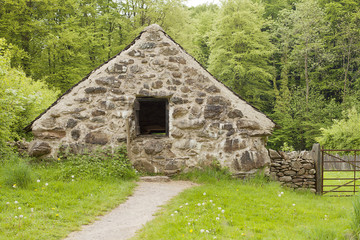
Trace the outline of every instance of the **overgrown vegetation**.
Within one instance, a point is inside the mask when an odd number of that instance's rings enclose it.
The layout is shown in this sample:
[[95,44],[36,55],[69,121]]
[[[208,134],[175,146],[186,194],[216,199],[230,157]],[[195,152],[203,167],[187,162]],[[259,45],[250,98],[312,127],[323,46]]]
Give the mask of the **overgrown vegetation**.
[[[127,160],[125,150],[122,148],[116,151],[118,154],[111,162],[105,152],[98,152],[92,155],[78,156],[72,155],[66,160],[36,162],[36,164],[29,164],[35,160],[24,157],[20,157],[13,153],[3,154],[1,159],[0,172],[0,225],[0,239],[14,240],[23,239],[31,240],[56,239],[62,239],[71,232],[92,221],[98,216],[113,208],[122,202],[130,195],[136,183],[132,181],[135,177],[135,173]],[[98,163],[103,160],[107,161],[105,166]],[[85,172],[80,171],[81,167],[86,168]],[[85,162],[91,158],[96,160]],[[113,165],[112,169],[109,165]]]
[[106,179],[134,179],[136,175],[135,171],[130,162],[127,156],[126,146],[124,146],[114,149],[109,148],[107,149],[97,149],[93,151],[88,151],[81,154],[65,154],[59,157],[57,161],[59,168],[59,179],[69,179],[71,175],[77,174],[78,178],[85,179],[97,179],[101,180]]
[[347,115],[341,115],[342,111],[360,106],[359,94],[360,32],[360,0],[340,0],[335,2],[327,0],[290,0],[286,1],[274,0],[269,1],[247,0],[224,0],[220,5],[206,4],[190,8],[185,6],[183,0],[138,0],[124,1],[110,0],[106,1],[94,0],[90,1],[60,0],[45,1],[11,0],[2,0],[0,6],[0,38],[5,39],[8,44],[1,40],[0,48],[1,62],[0,78],[6,80],[0,82],[0,142],[23,137],[21,129],[53,101],[59,92],[63,93],[93,69],[123,49],[146,26],[156,22],[216,77],[245,99],[266,113],[281,126],[270,139],[269,146],[278,149],[286,142],[297,150],[310,149],[316,138],[322,135],[321,128],[330,128],[333,119],[347,119]]
[[352,198],[330,198],[317,196],[309,192],[301,192],[286,188],[282,188],[277,182],[272,182],[260,174],[251,179],[245,181],[237,179],[231,179],[228,175],[215,170],[208,169],[203,172],[197,170],[182,176],[181,178],[195,180],[202,185],[185,191],[173,199],[157,217],[156,219],[146,225],[134,239],[290,239],[317,239],[346,239],[352,235],[351,221],[352,211]]

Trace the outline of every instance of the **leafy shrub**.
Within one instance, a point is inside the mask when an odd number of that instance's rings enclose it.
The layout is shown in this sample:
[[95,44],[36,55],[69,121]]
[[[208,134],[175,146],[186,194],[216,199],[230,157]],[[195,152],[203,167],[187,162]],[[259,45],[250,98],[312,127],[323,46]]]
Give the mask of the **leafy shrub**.
[[32,175],[31,168],[23,161],[18,161],[20,162],[9,164],[7,166],[4,170],[4,180],[5,184],[11,187],[14,187],[27,188],[32,181]]
[[125,146],[112,150],[108,149],[103,150],[99,149],[92,151],[86,152],[82,154],[68,154],[63,157],[60,157],[58,163],[60,166],[60,179],[71,179],[73,175],[77,178],[86,179],[104,179],[111,178],[128,179],[135,178],[136,174],[127,156],[127,152]]
[[359,132],[360,124],[360,115],[355,108],[351,108],[353,109],[347,111],[347,116],[340,120],[335,120],[332,126],[328,128],[321,128],[322,136],[315,139],[319,142],[319,143],[327,148],[340,149],[358,149],[360,146],[360,130]]

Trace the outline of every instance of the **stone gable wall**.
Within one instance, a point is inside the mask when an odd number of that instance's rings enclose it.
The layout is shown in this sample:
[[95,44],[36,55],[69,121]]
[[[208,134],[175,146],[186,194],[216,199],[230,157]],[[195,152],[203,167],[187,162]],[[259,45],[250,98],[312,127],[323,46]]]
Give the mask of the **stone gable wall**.
[[[217,160],[223,167],[228,167],[235,173],[261,167],[271,162],[265,147],[267,136],[271,134],[274,124],[271,120],[235,95],[214,78],[157,27],[152,25],[145,30],[132,46],[99,68],[93,71],[87,79],[81,82],[65,95],[31,126],[35,139],[30,146],[30,154],[34,156],[56,156],[59,150],[67,149],[78,154],[86,148],[108,146],[115,147],[121,144],[128,144],[128,152],[136,168],[152,172],[161,172],[170,174]],[[169,137],[136,136],[135,129],[134,102],[137,97],[167,98],[169,102]]]
[[270,149],[269,153],[271,160],[270,175],[271,179],[282,182],[280,183],[285,186],[297,189],[310,189],[311,192],[316,192],[316,181],[315,179],[316,175],[315,163],[312,157],[311,152],[307,151],[295,152],[279,152]]

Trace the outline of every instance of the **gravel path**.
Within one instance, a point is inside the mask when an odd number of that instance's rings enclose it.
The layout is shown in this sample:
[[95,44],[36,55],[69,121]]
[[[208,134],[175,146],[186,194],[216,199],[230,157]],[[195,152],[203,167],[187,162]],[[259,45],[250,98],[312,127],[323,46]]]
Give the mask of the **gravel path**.
[[92,224],[83,226],[81,231],[71,233],[63,240],[121,240],[128,239],[134,236],[136,231],[142,228],[143,225],[154,218],[153,214],[161,209],[161,205],[163,205],[169,200],[187,188],[194,186],[196,185],[194,183],[183,181],[172,181],[168,182],[139,182],[138,186],[135,190],[133,195],[129,197],[127,201],[119,206],[115,209]]

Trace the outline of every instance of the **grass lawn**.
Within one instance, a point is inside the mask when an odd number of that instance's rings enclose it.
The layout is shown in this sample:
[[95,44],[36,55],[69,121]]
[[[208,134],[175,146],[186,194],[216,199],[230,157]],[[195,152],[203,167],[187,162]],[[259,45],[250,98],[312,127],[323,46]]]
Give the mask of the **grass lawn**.
[[218,181],[213,181],[199,173],[198,176],[193,176],[189,179],[200,179],[202,185],[185,191],[171,201],[159,215],[156,219],[150,222],[137,235],[134,239],[165,239],[288,239],[348,239],[351,233],[351,223],[353,211],[352,202],[354,198],[333,198],[317,196],[308,192],[298,192],[287,188],[283,188],[276,182],[268,182],[257,179],[245,182],[240,180],[219,179]]
[[[131,194],[135,186],[135,182],[130,180],[122,180],[118,178],[109,178],[106,180],[100,180],[97,178],[92,178],[92,171],[86,172],[90,177],[84,177],[75,166],[78,162],[71,164],[64,163],[63,165],[53,164],[33,164],[28,172],[32,174],[31,181],[26,187],[22,188],[17,185],[9,185],[6,181],[6,174],[18,165],[7,161],[0,166],[0,240],[43,240],[62,239],[72,231],[80,229],[81,225],[86,224],[95,220],[97,216],[101,215],[125,201],[127,197]],[[83,164],[85,170],[89,166]]]
[[[353,195],[354,187],[357,193],[360,189],[360,180],[356,180],[355,183],[355,187],[353,180],[354,176],[354,172],[324,172],[324,185],[323,190],[325,191],[329,191],[333,190],[338,191],[352,191],[350,192],[333,192],[325,193],[325,197],[330,195],[334,196],[341,195]],[[360,171],[356,171],[355,175],[356,179],[360,177]],[[351,179],[344,180],[344,178],[349,178]],[[346,184],[347,182],[347,185],[343,186],[340,185]],[[330,179],[328,180],[325,179]]]

